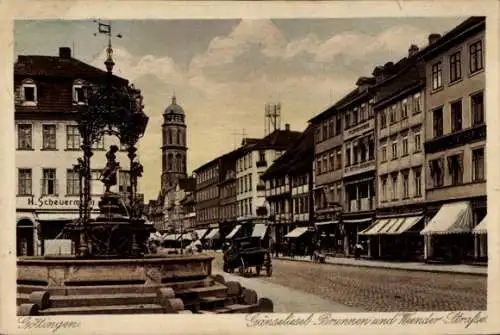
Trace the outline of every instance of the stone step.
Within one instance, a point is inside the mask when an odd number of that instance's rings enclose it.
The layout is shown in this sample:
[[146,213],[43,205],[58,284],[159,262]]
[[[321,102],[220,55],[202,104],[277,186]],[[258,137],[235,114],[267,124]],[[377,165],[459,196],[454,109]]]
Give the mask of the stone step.
[[60,296],[52,296],[50,299],[50,306],[53,308],[76,307],[83,306],[102,306],[125,305],[153,304],[157,302],[157,297],[156,293],[119,293],[115,294],[94,294],[82,295]]
[[80,286],[50,287],[35,285],[18,284],[17,289],[18,293],[26,293],[28,294],[34,291],[43,291],[48,290],[51,295],[70,295],[103,294],[126,293],[155,293],[159,287],[171,287],[175,290],[187,289],[194,287],[200,287],[212,285],[215,281],[211,278],[206,278],[204,279],[188,281],[172,282],[163,284],[149,285],[136,284],[114,285],[102,285]]
[[199,287],[188,288],[186,289],[175,290],[176,296],[182,297],[183,296],[196,296],[200,297],[215,296],[225,296],[227,289],[226,285],[218,284],[214,284],[214,285]]
[[164,309],[162,306],[155,304],[141,304],[139,305],[123,305],[101,306],[94,306],[90,307],[86,306],[74,307],[52,308],[47,309],[40,311],[41,316],[52,315],[70,315],[93,314],[159,314],[164,313]]
[[225,309],[227,309],[230,311],[226,313],[250,313],[254,311],[256,307],[256,305],[250,305],[236,304],[232,304],[230,305],[225,306]]

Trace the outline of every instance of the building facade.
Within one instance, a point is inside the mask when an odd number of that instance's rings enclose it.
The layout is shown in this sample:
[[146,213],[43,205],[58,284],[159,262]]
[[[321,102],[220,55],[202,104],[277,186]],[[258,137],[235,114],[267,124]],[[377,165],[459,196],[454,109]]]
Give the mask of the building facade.
[[219,203],[220,195],[219,191],[220,171],[220,159],[219,157],[196,169],[194,173],[196,176],[196,223],[197,229],[218,228],[220,219],[219,214]]
[[388,63],[375,69],[373,74],[376,79],[374,112],[377,119],[376,125],[377,151],[376,159],[377,165],[377,215],[375,224],[359,234],[369,238],[373,247],[370,251],[373,257],[386,258],[419,259],[423,257],[423,239],[418,232],[423,228],[425,207],[424,169],[425,161],[423,142],[425,116],[424,109],[425,87],[425,68],[419,57],[417,45],[411,45],[408,51],[408,56],[402,59],[397,64]]
[[426,80],[425,175],[426,198],[429,221],[422,233],[426,238],[425,259],[442,259],[458,261],[476,258],[485,258],[487,249],[485,235],[476,239],[475,247],[472,231],[486,216],[486,175],[485,154],[486,132],[484,101],[485,76],[485,18],[471,17],[442,37],[435,36],[436,41],[427,47],[421,56],[425,63]]
[[[44,241],[59,237],[65,224],[79,218],[80,190],[81,186],[78,173],[74,169],[77,159],[83,157],[80,134],[76,122],[76,113],[85,107],[83,84],[100,82],[106,78],[107,73],[71,57],[71,48],[59,48],[59,56],[19,56],[14,66],[16,149],[17,189],[16,200],[17,222],[17,255],[44,255]],[[91,159],[92,173],[91,191],[92,197],[92,216],[98,216],[98,204],[105,188],[100,180],[100,175],[107,162],[105,154],[111,144],[120,146],[119,140],[113,136],[104,136],[93,145],[94,154]],[[118,174],[118,184],[110,189],[114,192],[121,193],[125,202],[130,188],[129,160],[123,146],[116,156],[121,168]],[[120,85],[128,85],[127,80],[114,76],[113,80]]]
[[314,220],[316,227],[325,230],[326,249],[330,249],[330,252],[342,254],[346,252],[344,245],[344,237],[341,233],[339,224],[339,220],[342,213],[342,208],[344,203],[343,176],[344,167],[343,162],[343,120],[342,115],[335,104],[309,121],[315,130],[314,143],[315,161],[314,166]]

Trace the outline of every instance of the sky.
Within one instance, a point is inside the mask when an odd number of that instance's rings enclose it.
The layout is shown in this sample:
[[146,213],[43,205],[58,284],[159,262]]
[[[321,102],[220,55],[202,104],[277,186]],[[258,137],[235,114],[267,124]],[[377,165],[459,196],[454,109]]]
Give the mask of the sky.
[[[281,102],[281,124],[289,123],[292,130],[304,131],[309,119],[323,111],[355,87],[357,77],[371,75],[374,67],[390,61],[395,62],[406,55],[412,43],[424,48],[429,33],[446,33],[466,18],[380,18],[344,19],[304,19],[214,20],[141,20],[111,21],[113,32],[124,37],[113,40],[115,66],[114,73],[127,79],[143,91],[145,111],[150,118],[147,130],[139,145],[140,160],[144,167],[144,174],[139,187],[147,200],[156,198],[160,189],[161,163],[161,128],[163,111],[169,105],[174,94],[186,113],[188,152],[188,173],[216,157],[234,149],[241,141],[243,132],[249,137],[264,137],[265,123],[264,112],[266,103]],[[14,27],[15,55],[58,55],[58,47],[71,47],[73,57],[103,69],[107,42],[104,35],[93,36],[98,26],[92,21],[71,21],[67,20],[39,21],[16,21]]]

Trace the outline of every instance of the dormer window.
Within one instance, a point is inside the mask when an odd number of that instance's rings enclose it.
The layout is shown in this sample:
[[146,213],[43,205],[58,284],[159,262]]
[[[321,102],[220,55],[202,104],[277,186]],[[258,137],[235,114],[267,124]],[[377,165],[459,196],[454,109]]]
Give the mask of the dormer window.
[[85,94],[83,86],[84,82],[81,80],[76,80],[73,85],[73,102],[74,104],[78,104],[80,105],[85,104]]
[[21,91],[21,96],[22,104],[24,105],[31,106],[35,106],[37,103],[37,89],[36,85],[33,80],[29,79],[27,79],[23,81]]

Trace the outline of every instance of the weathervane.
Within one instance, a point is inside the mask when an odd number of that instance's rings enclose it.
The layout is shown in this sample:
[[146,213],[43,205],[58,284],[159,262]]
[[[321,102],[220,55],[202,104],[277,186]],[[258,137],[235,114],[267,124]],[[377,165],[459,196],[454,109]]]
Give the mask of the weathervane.
[[[93,20],[95,21],[93,22],[98,24],[98,32],[99,33],[94,33],[94,36],[97,36],[97,34],[103,34],[107,35],[108,39],[108,46],[106,51],[107,53],[107,58],[105,62],[106,70],[107,68],[108,73],[111,73],[113,68],[115,64],[112,58],[113,51],[111,42],[112,36],[113,38],[112,32],[111,21],[108,22],[108,24],[103,23],[99,20]],[[123,38],[121,34],[118,34],[113,37],[119,38]]]

